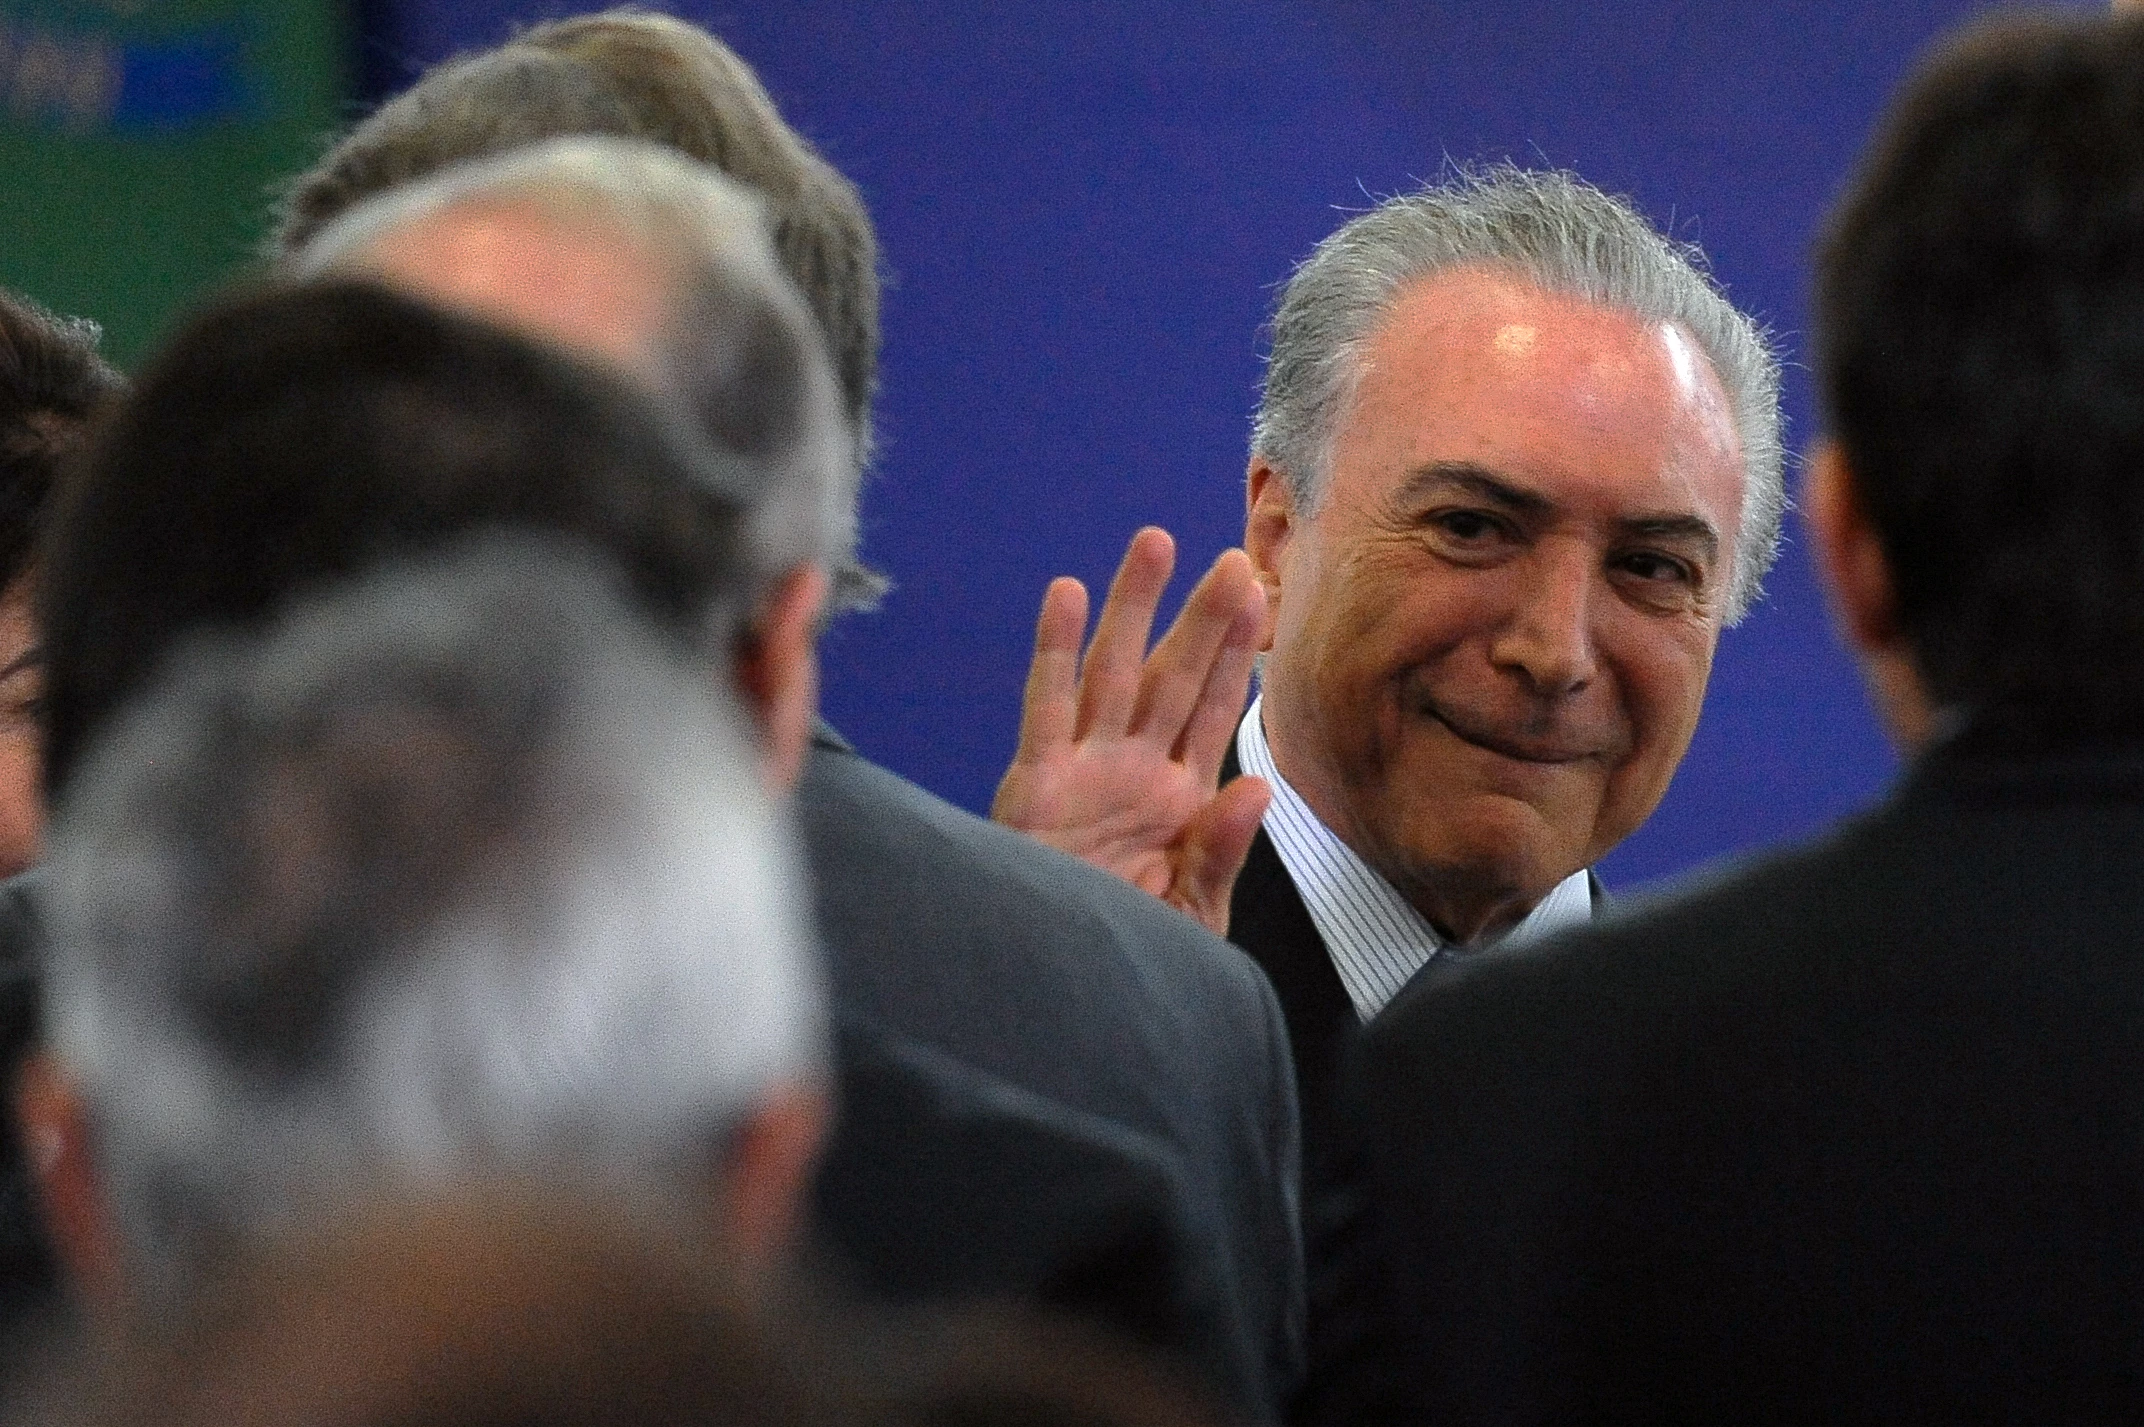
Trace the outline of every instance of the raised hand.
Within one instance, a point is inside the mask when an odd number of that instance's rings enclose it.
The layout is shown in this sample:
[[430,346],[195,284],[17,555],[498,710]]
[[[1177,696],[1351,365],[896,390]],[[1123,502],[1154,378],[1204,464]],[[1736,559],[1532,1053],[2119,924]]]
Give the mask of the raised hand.
[[1225,935],[1231,891],[1270,795],[1263,779],[1241,776],[1217,791],[1220,766],[1243,709],[1265,615],[1264,596],[1248,559],[1241,550],[1226,551],[1195,587],[1173,626],[1148,654],[1147,639],[1176,555],[1168,533],[1148,526],[1135,535],[1119,568],[1083,660],[1078,652],[1088,613],[1088,592],[1075,578],[1055,579],[1045,593],[1025,695],[1019,748],[996,793],[992,817],[1133,883]]

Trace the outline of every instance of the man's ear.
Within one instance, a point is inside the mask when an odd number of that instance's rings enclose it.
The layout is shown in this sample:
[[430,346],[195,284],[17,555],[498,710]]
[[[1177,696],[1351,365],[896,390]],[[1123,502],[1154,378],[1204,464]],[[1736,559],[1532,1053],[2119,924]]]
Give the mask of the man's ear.
[[1247,515],[1243,545],[1266,597],[1266,617],[1259,648],[1270,652],[1275,637],[1285,557],[1299,522],[1291,485],[1263,455],[1253,455],[1247,471],[1246,492]]
[[124,1278],[117,1240],[94,1163],[86,1105],[58,1062],[41,1051],[30,1056],[17,1075],[14,1097],[16,1125],[50,1239],[66,1280],[81,1302],[96,1310],[116,1308],[124,1294]]
[[1822,575],[1842,634],[1860,652],[1889,646],[1899,639],[1896,596],[1888,561],[1842,448],[1826,439],[1815,446],[1806,467],[1802,505]]
[[823,1089],[788,1085],[761,1103],[732,1137],[725,1172],[721,1230],[754,1262],[771,1266],[784,1260],[792,1247],[809,1204],[811,1179],[833,1112]]
[[760,728],[764,775],[770,788],[782,792],[793,786],[801,773],[817,708],[818,680],[816,641],[830,586],[826,570],[815,563],[793,567],[778,580],[762,604],[737,661],[737,681]]
[[1936,708],[1919,674],[1913,651],[1900,624],[1897,595],[1888,559],[1860,492],[1859,483],[1841,447],[1826,439],[1814,448],[1806,467],[1802,505],[1822,578],[1828,590],[1839,631],[1860,658],[1877,710],[1896,741],[1911,754],[1933,737]]

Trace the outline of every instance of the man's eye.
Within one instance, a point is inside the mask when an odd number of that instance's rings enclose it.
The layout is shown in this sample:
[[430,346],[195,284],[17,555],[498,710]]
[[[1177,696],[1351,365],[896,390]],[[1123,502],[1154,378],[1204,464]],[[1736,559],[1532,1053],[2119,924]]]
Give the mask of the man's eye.
[[1649,552],[1635,552],[1620,557],[1617,564],[1623,572],[1647,583],[1668,583],[1691,584],[1695,582],[1695,573],[1685,562],[1670,557]]
[[1480,511],[1458,510],[1439,513],[1431,517],[1431,522],[1437,529],[1462,541],[1476,542],[1499,533],[1500,524],[1495,517]]

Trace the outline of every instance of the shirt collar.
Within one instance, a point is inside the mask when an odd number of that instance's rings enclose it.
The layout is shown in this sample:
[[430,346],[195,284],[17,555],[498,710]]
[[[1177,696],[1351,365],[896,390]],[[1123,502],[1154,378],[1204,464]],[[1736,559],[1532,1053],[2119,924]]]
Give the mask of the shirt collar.
[[[1368,1021],[1446,944],[1423,915],[1322,822],[1276,768],[1263,730],[1261,693],[1238,726],[1237,751],[1243,771],[1267,779],[1273,793],[1262,823],[1308,912],[1361,1020]],[[1555,886],[1503,940],[1528,941],[1590,921],[1593,913],[1588,873],[1582,869]]]

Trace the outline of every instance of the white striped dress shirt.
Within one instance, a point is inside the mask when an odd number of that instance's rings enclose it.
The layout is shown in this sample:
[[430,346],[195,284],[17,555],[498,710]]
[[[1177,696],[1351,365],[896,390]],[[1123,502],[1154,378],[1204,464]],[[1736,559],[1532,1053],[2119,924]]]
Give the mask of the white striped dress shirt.
[[[1359,1016],[1367,1023],[1445,944],[1428,921],[1397,890],[1331,831],[1276,769],[1261,725],[1262,695],[1254,700],[1237,731],[1237,753],[1243,771],[1266,778],[1273,794],[1262,824],[1304,903]],[[1506,937],[1526,941],[1588,922],[1593,914],[1588,874],[1583,869],[1556,885]]]

